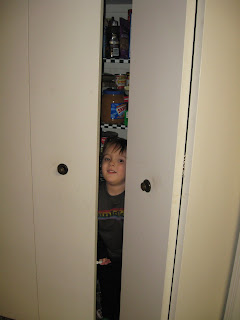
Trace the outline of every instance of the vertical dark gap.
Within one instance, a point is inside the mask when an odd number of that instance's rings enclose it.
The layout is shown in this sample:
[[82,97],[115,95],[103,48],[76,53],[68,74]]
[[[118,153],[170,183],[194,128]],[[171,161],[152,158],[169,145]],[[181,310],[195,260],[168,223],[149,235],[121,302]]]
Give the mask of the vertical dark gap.
[[192,84],[193,73],[194,57],[195,48],[196,30],[197,14],[198,4],[198,0],[196,0],[195,15],[194,29],[193,40],[193,44],[192,59],[191,66],[190,85],[188,103],[188,112],[187,116],[186,133],[185,139],[184,154],[183,171],[182,178],[180,195],[179,210],[178,217],[177,230],[175,246],[174,259],[172,277],[170,294],[169,305],[168,313],[168,317],[167,319],[169,320],[170,314],[171,303],[172,299],[173,287],[174,276],[176,260],[177,249],[180,220],[182,197],[183,190],[184,174],[185,160],[187,147],[188,129],[189,125],[190,105],[191,100]]

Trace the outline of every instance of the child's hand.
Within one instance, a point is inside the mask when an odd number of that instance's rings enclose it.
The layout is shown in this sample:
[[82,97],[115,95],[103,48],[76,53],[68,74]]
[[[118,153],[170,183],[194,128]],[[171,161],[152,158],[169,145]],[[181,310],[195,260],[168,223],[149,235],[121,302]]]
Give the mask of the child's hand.
[[111,260],[107,258],[104,258],[100,260],[103,261],[99,264],[101,265],[104,266],[102,265],[107,265],[111,263]]

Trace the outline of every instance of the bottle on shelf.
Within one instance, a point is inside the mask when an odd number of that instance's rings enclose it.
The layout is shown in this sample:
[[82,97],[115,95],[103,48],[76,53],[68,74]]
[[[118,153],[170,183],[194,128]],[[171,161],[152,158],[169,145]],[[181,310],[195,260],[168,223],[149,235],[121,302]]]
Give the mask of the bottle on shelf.
[[112,17],[111,24],[111,28],[110,26],[111,32],[111,37],[109,42],[110,50],[110,57],[113,58],[119,58],[120,52],[119,46],[120,44],[118,35],[119,31],[118,23],[115,19],[114,21],[114,17]]

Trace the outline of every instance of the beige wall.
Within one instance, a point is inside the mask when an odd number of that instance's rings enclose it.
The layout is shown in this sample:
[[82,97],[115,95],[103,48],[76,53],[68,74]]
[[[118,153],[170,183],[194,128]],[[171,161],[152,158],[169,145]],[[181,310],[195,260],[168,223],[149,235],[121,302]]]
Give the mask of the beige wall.
[[175,320],[210,320],[221,319],[226,296],[238,227],[240,204],[240,85],[239,77],[240,71],[240,43],[239,39],[240,21],[240,0],[206,0],[204,24],[201,68],[199,92],[193,153],[188,206],[187,210],[182,260],[179,282],[179,287],[176,307]]

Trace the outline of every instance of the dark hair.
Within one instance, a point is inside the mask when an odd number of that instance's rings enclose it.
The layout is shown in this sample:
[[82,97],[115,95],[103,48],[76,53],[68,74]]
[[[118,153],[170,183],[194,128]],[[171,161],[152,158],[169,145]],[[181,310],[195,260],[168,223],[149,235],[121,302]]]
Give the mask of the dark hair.
[[120,150],[120,154],[127,150],[127,140],[119,137],[111,137],[107,138],[104,144],[103,152],[103,156],[105,153],[107,148],[114,146],[114,151]]

